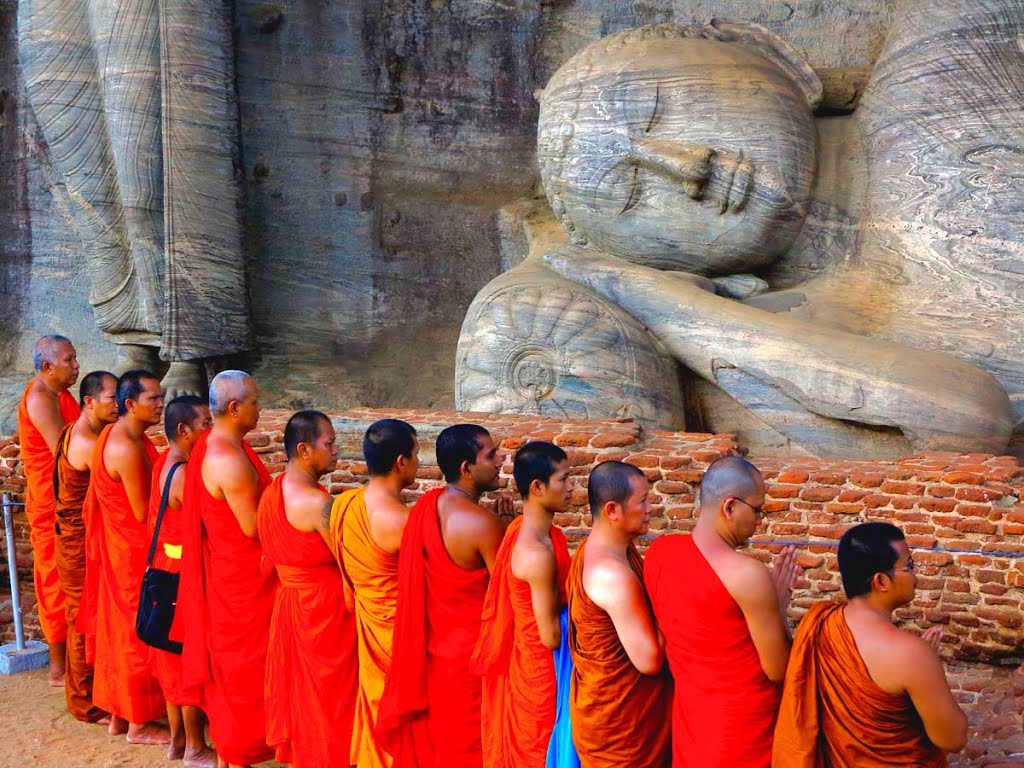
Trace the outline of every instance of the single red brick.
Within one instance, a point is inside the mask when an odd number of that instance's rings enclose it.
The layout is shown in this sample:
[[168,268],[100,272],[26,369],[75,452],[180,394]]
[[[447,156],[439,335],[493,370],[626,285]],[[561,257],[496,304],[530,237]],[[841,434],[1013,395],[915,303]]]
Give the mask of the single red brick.
[[642,469],[653,468],[658,468],[658,457],[640,454],[642,455],[628,456],[625,460],[625,462]]
[[778,484],[774,485],[769,485],[766,489],[766,495],[771,498],[781,499],[786,498],[795,498],[799,496],[802,487],[798,485]]
[[800,498],[805,501],[820,502],[832,501],[839,493],[839,489],[833,486],[821,485],[823,486],[809,486],[804,488],[800,493]]
[[845,503],[860,502],[865,496],[870,495],[868,491],[852,489],[845,489],[847,490],[842,490],[836,500],[839,502]]
[[996,533],[997,529],[996,525],[986,520],[971,520],[969,519],[956,522],[953,527],[957,530],[967,533],[971,533],[992,534]]
[[974,472],[960,471],[954,471],[943,476],[943,481],[948,484],[955,485],[963,484],[976,485],[980,484],[984,478],[982,475]]
[[863,499],[863,504],[866,509],[875,509],[888,506],[891,502],[891,497],[883,494],[870,494]]
[[837,515],[854,514],[860,514],[864,509],[863,504],[857,504],[833,502],[825,504],[824,508],[826,512]]
[[611,432],[600,434],[592,438],[589,442],[590,446],[594,448],[623,447],[636,444],[639,441],[637,435],[629,433],[621,433]]
[[914,496],[920,496],[924,491],[925,487],[923,484],[907,482],[901,482],[890,480],[881,483],[880,490],[884,493]]
[[778,478],[778,483],[788,483],[801,484],[807,481],[809,477],[808,472],[797,469],[786,469],[779,473]]

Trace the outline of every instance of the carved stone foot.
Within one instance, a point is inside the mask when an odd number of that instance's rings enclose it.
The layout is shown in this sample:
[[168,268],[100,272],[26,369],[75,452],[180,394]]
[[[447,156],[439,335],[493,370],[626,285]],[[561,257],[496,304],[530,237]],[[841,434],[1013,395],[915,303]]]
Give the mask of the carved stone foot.
[[195,395],[206,398],[208,385],[205,369],[201,362],[187,361],[173,361],[161,383],[164,393],[165,401],[168,402],[174,398],[183,395]]
[[159,351],[157,347],[146,346],[134,344],[118,344],[114,373],[120,375],[127,371],[141,369],[155,372],[160,368]]

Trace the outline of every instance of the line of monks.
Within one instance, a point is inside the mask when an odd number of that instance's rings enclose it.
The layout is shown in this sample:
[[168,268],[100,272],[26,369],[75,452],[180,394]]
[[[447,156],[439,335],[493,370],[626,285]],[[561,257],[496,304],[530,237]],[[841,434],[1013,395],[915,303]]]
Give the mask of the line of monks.
[[[847,602],[814,604],[791,639],[785,613],[800,569],[793,548],[782,549],[770,568],[739,552],[763,518],[764,481],[757,469],[739,456],[718,460],[705,472],[694,533],[658,537],[642,559],[634,542],[647,531],[652,508],[644,472],[618,460],[599,463],[586,478],[593,528],[572,557],[554,517],[568,509],[574,482],[565,452],[549,442],[527,442],[514,456],[513,477],[524,504],[516,517],[510,496],[498,494],[495,512],[481,506],[481,495],[498,490],[503,454],[488,431],[470,423],[447,427],[436,439],[435,454],[446,483],[407,506],[402,493],[417,481],[419,441],[413,426],[390,418],[373,423],[363,438],[369,483],[333,498],[318,481],[337,466],[332,422],[318,410],[294,413],[284,431],[287,468],[273,480],[244,437],[258,425],[258,386],[246,372],[224,371],[211,381],[208,402],[186,395],[164,406],[159,381],[149,371],[93,372],[81,379],[78,403],[69,392],[79,373],[74,346],[63,336],[46,336],[32,350],[36,373],[18,410],[40,620],[51,650],[50,684],[64,686],[69,713],[140,744],[162,744],[187,766],[246,766],[272,759],[298,767],[384,768],[657,768],[938,767],[966,741],[966,719],[951,694],[937,650],[942,635],[935,629],[918,636],[893,626],[892,611],[914,599],[915,565],[901,531],[885,522],[859,524],[844,535],[837,555]],[[181,574],[171,639],[183,643],[182,655],[148,647],[134,633],[141,585],[147,566]],[[159,454],[145,432],[163,420],[169,449]],[[162,497],[168,498],[151,564],[147,562]]]

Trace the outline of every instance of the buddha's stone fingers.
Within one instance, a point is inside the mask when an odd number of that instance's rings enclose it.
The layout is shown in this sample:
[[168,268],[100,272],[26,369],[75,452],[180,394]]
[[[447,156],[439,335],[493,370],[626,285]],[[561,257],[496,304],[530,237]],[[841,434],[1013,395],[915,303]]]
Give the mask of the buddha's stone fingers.
[[545,262],[557,273],[592,290],[625,310],[658,337],[675,357],[700,376],[717,385],[718,370],[737,368],[818,415],[864,425],[898,428],[915,449],[1000,452],[1005,448],[1012,428],[1011,406],[1005,390],[989,373],[951,356],[818,327],[782,314],[774,314],[713,295],[686,279],[583,249],[559,249],[545,256]]

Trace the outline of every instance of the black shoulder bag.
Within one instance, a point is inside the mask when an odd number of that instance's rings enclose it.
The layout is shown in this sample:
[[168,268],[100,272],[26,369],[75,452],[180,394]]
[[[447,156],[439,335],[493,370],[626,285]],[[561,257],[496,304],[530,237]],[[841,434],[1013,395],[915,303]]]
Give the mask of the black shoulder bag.
[[164,486],[152,541],[147,560],[147,568],[142,581],[141,592],[136,621],[136,633],[141,641],[152,647],[180,655],[182,651],[182,643],[168,639],[175,612],[179,585],[179,574],[157,569],[152,567],[162,521],[167,506],[172,479],[175,472],[184,462],[178,462],[171,467]]

